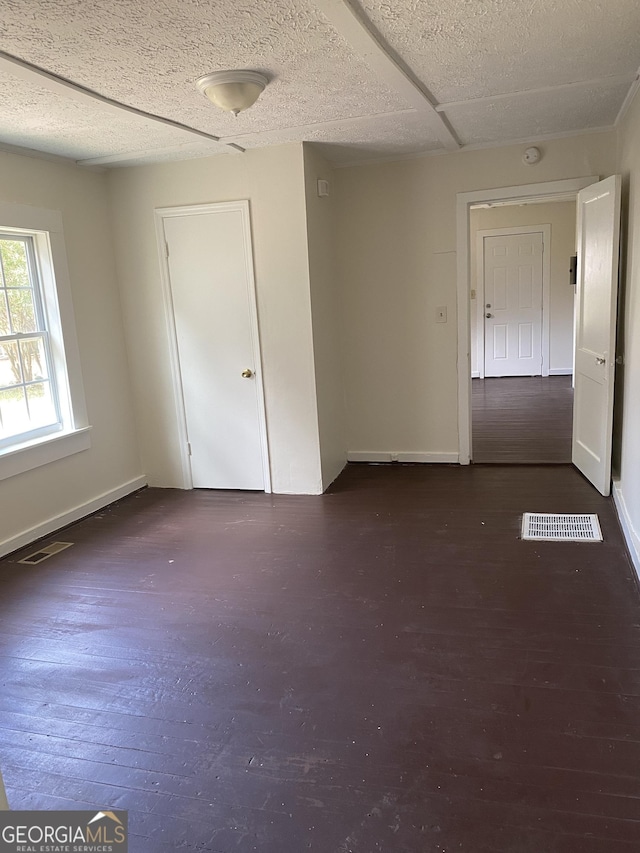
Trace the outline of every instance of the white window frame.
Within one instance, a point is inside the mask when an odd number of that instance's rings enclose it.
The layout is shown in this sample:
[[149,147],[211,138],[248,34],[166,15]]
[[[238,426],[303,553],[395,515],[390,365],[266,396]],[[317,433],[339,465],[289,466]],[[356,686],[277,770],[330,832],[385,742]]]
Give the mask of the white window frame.
[[15,234],[22,234],[33,237],[44,311],[51,342],[52,364],[58,395],[62,425],[60,429],[46,435],[14,443],[0,449],[0,480],[22,473],[90,448],[90,427],[88,422],[75,324],[61,213],[58,211],[0,202],[0,228]]
[[[28,384],[47,382],[55,417],[52,422],[24,430],[20,433],[0,439],[0,451],[39,437],[49,435],[60,431],[68,420],[61,410],[61,400],[57,390],[58,379],[52,352],[49,319],[57,305],[47,306],[47,294],[42,285],[41,265],[40,258],[48,254],[48,240],[45,247],[42,233],[16,229],[7,230],[0,225],[0,242],[18,241],[23,244],[32,300],[35,327],[28,332],[10,331],[1,339],[4,346],[14,343],[19,357],[21,339],[31,340],[38,339],[46,367],[45,376],[39,376],[35,379],[21,376],[19,381],[12,384],[11,389],[22,388],[29,407],[28,392]],[[63,402],[68,395],[63,393]],[[13,313],[9,304],[8,309]]]

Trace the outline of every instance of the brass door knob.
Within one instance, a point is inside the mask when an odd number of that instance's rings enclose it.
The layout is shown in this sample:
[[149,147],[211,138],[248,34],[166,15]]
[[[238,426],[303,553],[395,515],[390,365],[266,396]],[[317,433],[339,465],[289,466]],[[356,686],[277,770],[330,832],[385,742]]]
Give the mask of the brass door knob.
[[245,369],[244,371],[243,369],[241,376],[244,378],[248,379],[253,377],[253,371],[250,369]]

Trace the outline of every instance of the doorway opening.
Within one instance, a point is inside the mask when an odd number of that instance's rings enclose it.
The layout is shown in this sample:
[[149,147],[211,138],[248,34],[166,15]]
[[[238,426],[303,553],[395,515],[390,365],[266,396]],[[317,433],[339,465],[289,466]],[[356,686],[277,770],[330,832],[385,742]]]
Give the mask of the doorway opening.
[[[499,229],[526,234],[523,225],[536,226],[548,225],[549,212],[542,209],[541,205],[575,204],[576,192],[598,181],[597,176],[457,194],[458,241],[458,364],[459,462],[468,465],[470,461],[521,462],[560,462],[565,453],[563,441],[549,441],[554,430],[568,436],[570,453],[572,406],[571,378],[572,360],[564,364],[551,360],[552,338],[551,285],[545,294],[541,281],[539,290],[540,306],[539,320],[528,316],[515,354],[504,349],[505,336],[499,330],[488,336],[486,327],[478,324],[480,312],[484,323],[486,313],[495,314],[493,298],[478,300],[477,278],[479,262],[477,248],[478,232]],[[539,366],[520,376],[518,367],[511,367],[511,376],[487,375],[486,341],[491,340],[493,369],[496,361],[517,363],[519,354],[532,358],[539,333]],[[516,290],[533,294],[532,286],[516,274]],[[564,299],[573,301],[574,288],[569,285],[567,255]],[[571,319],[571,342],[557,343],[556,353],[572,351],[573,323]],[[506,292],[506,276],[501,284],[500,299]],[[533,211],[539,221],[523,221]],[[513,439],[510,447],[504,440],[508,434]],[[521,433],[518,437],[513,429],[520,424]],[[575,244],[575,217],[573,223],[573,239]]]
[[509,204],[473,204],[469,212],[471,261],[470,298],[472,401],[472,459],[476,463],[527,464],[570,463],[572,454],[574,302],[575,289],[570,280],[569,269],[576,242],[576,196],[554,198]]

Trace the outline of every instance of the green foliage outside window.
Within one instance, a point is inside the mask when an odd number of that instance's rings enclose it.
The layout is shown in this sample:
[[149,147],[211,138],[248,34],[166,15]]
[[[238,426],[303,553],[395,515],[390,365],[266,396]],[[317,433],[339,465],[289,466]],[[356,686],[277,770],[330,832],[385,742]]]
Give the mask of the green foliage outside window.
[[[30,280],[28,260],[25,242],[21,240],[0,239],[0,258],[3,289],[0,293],[0,336],[33,332],[38,330],[32,285]],[[21,340],[20,349],[22,357],[22,366],[20,359],[17,344],[13,342],[0,344],[0,358],[8,359],[15,384],[33,381],[43,377],[40,344],[39,339]]]

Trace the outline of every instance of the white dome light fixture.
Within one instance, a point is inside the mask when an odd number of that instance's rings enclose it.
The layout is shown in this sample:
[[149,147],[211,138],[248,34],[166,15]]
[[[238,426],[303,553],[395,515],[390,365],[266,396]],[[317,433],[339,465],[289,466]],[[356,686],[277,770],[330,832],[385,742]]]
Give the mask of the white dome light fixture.
[[215,105],[224,110],[231,112],[236,116],[254,104],[268,83],[267,77],[255,71],[243,70],[216,71],[201,77],[196,81],[197,88]]

